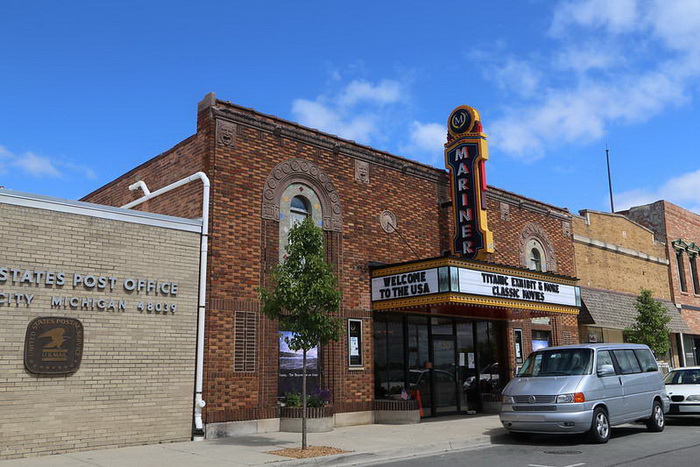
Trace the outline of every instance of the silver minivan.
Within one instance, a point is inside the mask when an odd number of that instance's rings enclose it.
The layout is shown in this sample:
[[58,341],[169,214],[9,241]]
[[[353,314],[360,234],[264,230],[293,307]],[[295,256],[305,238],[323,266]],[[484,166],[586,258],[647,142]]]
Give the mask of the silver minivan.
[[534,352],[527,358],[517,376],[506,385],[502,392],[502,403],[500,419],[505,429],[515,436],[522,436],[527,433],[586,433],[592,442],[605,443],[610,439],[610,426],[637,421],[644,421],[650,431],[657,432],[664,431],[664,414],[669,411],[670,402],[653,354],[647,346],[638,344],[582,344],[569,346],[546,348]]

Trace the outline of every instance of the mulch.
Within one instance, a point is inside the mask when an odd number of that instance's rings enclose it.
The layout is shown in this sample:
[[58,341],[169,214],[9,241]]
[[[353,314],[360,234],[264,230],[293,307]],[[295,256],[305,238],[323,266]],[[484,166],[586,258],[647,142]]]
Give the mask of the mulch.
[[295,448],[289,448],[267,452],[270,454],[294,458],[307,458],[325,456],[351,452],[336,448],[324,446],[307,446],[307,449]]

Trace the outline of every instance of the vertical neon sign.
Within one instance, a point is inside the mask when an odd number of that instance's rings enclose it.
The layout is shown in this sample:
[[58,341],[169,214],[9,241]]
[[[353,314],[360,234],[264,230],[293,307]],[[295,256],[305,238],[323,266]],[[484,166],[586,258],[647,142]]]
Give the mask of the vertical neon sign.
[[488,158],[486,136],[483,132],[478,112],[469,106],[460,106],[451,113],[448,122],[448,138],[445,148],[446,165],[450,173],[453,212],[455,227],[452,249],[454,254],[469,259],[486,260],[486,253],[493,253],[493,234],[488,228],[485,200],[485,193],[487,188],[485,174],[485,162]]

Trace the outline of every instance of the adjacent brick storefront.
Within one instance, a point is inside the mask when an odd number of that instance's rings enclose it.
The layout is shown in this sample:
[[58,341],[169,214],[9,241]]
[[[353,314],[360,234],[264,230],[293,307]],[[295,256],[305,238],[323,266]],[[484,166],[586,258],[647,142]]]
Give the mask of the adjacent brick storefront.
[[700,216],[666,201],[658,201],[650,204],[631,208],[623,213],[631,219],[651,229],[659,241],[666,243],[666,252],[669,263],[668,273],[672,301],[681,308],[682,315],[691,330],[693,336],[686,336],[682,343],[686,364],[700,364],[700,281],[697,262],[700,251]]
[[[0,421],[0,459],[56,453],[77,450],[191,439],[194,374],[199,250],[199,223],[184,219],[175,219],[60,200],[54,200],[0,190],[0,214],[4,221],[0,229],[0,349],[0,406],[3,412]],[[82,361],[78,369],[67,374],[36,374],[26,369],[24,356],[28,324],[38,317],[77,318],[83,325]],[[69,333],[54,342],[42,335],[36,336],[35,347],[59,354],[77,338]]]
[[[347,338],[322,350],[325,384],[331,391],[337,423],[350,423],[354,413],[357,421],[370,421],[375,391],[372,353],[373,317],[370,295],[370,266],[443,256],[450,247],[452,228],[449,185],[446,172],[219,100],[210,94],[198,106],[197,134],[84,198],[88,201],[120,206],[141,195],[127,190],[130,184],[143,179],[152,191],[197,171],[205,171],[212,182],[205,363],[205,419],[207,424],[277,418],[278,382],[278,326],[260,315],[256,288],[268,285],[268,270],[282,258],[288,216],[294,215],[290,202],[297,194],[311,201],[308,207],[325,231],[328,260],[333,264],[343,295],[341,318],[362,320],[364,360],[361,367],[349,367]],[[487,261],[525,268],[529,266],[524,247],[534,240],[540,247],[548,271],[567,276],[575,276],[569,212],[492,187],[487,196],[489,222],[494,233],[496,249]],[[513,310],[515,318],[507,326],[525,330],[524,351],[529,351],[530,331],[538,327],[551,332],[554,345],[578,342],[576,316],[554,316],[532,322],[530,313]],[[199,189],[177,190],[138,209],[196,218],[201,207]],[[260,423],[254,429],[274,429],[275,425]],[[512,338],[504,334],[503,339],[512,347]],[[393,228],[385,229],[388,218]]]

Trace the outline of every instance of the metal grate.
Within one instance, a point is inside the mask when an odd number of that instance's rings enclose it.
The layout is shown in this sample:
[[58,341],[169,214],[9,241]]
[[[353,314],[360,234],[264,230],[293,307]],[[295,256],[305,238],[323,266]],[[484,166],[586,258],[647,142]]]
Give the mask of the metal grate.
[[[514,398],[515,403],[523,404],[524,403],[537,403],[541,404],[546,403],[554,403],[557,396],[547,395],[536,395],[532,396],[528,395],[515,395]],[[534,400],[531,402],[529,397],[534,397]]]
[[257,313],[248,311],[236,311],[234,314],[234,335],[233,372],[253,372],[256,370],[257,350]]
[[552,411],[556,411],[556,405],[513,405],[513,411],[520,412],[539,412]]

